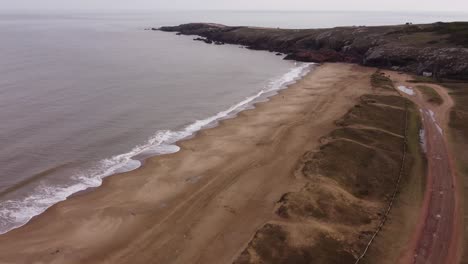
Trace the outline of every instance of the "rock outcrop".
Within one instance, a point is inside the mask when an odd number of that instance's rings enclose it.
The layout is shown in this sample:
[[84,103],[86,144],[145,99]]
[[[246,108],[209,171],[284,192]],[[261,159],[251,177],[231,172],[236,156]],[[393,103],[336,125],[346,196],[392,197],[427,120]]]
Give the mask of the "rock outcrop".
[[430,73],[433,77],[464,79],[468,79],[468,22],[446,23],[440,23],[417,25],[410,24],[391,26],[363,27],[340,27],[328,29],[285,29],[246,27],[232,27],[218,24],[202,23],[194,23],[171,27],[162,27],[156,30],[171,32],[177,32],[184,35],[196,35],[206,38],[206,43],[225,43],[242,45],[255,50],[266,50],[274,52],[288,54],[284,59],[289,59],[307,62],[347,62],[384,68],[396,69],[417,74]]

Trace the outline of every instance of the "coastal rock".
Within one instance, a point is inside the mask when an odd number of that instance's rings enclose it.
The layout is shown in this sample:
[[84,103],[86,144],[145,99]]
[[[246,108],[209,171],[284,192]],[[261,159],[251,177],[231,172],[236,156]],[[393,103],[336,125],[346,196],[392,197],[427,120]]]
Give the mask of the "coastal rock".
[[195,38],[194,41],[200,41],[204,42],[208,44],[213,44],[213,41],[206,38],[202,38],[198,37],[199,38]]
[[285,60],[294,60],[306,62],[313,62],[317,63],[330,62],[341,62],[346,60],[342,54],[331,49],[321,49],[316,51],[312,50],[305,50],[299,51],[293,54],[291,54],[285,57]]
[[414,55],[418,53],[418,48],[408,47],[399,47],[391,45],[382,45],[384,46],[379,46],[369,49],[367,53],[365,54],[363,62],[364,65],[373,66],[384,66],[390,68],[394,66],[402,67],[417,62],[417,56]]
[[390,69],[397,68],[402,71],[420,74],[431,72],[435,78],[442,77],[462,79],[468,79],[468,41],[466,37],[468,33],[468,22],[458,22],[454,23],[440,23],[416,25],[411,24],[390,26],[365,27],[361,26],[341,27],[326,29],[289,29],[246,27],[231,27],[219,24],[205,23],[195,23],[169,27],[162,27],[158,30],[170,32],[178,32],[184,35],[197,35],[204,38],[195,39],[211,44],[221,45],[225,43],[241,45],[253,50],[265,50],[282,54],[288,54],[285,59],[312,62],[347,62]]

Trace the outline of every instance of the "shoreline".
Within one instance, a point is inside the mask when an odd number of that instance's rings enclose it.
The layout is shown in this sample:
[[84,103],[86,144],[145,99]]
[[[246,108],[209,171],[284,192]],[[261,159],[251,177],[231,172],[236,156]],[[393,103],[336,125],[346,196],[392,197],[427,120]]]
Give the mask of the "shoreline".
[[[255,107],[257,103],[268,101],[271,97],[276,95],[281,90],[286,89],[312,71],[316,64],[312,63],[296,63],[289,71],[271,80],[270,84],[266,86],[256,94],[245,97],[245,99],[232,105],[227,109],[200,120],[196,120],[189,124],[178,130],[160,130],[155,132],[144,144],[138,145],[128,152],[112,156],[105,160],[112,160],[118,157],[125,157],[126,161],[121,162],[113,165],[109,168],[103,168],[92,177],[85,177],[81,180],[65,187],[56,187],[59,193],[69,188],[73,189],[77,186],[78,191],[73,190],[64,197],[57,194],[54,196],[43,198],[55,200],[45,207],[39,210],[43,212],[32,214],[29,219],[22,223],[19,223],[5,231],[0,230],[0,236],[25,225],[34,218],[39,216],[44,213],[47,209],[57,204],[73,197],[82,195],[93,191],[101,187],[105,178],[136,170],[144,165],[147,159],[154,157],[176,153],[180,151],[180,147],[177,142],[193,138],[200,131],[218,126],[219,122],[223,120],[234,118],[241,112]],[[37,194],[32,192],[28,197],[22,198],[23,200]],[[17,214],[22,212],[11,211]],[[20,203],[23,201],[14,201]]]
[[235,118],[220,121],[218,126],[200,131],[191,139],[179,141],[181,152],[149,158],[145,165],[133,171],[105,178],[102,185],[94,191],[70,198],[51,207],[25,225],[0,236],[0,261],[22,263],[40,260],[49,263],[58,263],[66,259],[68,263],[79,263],[83,258],[89,262],[125,263],[132,259],[140,263],[150,259],[166,263],[170,258],[175,263],[183,263],[189,259],[197,258],[205,263],[216,263],[219,257],[227,262],[240,252],[255,231],[271,214],[275,203],[285,192],[297,189],[302,181],[291,176],[305,151],[318,146],[319,138],[333,129],[335,120],[339,118],[353,105],[359,96],[368,91],[368,76],[374,69],[346,64],[325,64],[286,89],[281,90],[268,101],[256,103],[255,108],[240,112]]
[[[246,104],[244,108],[239,109],[228,115],[220,119],[215,120],[195,131],[190,135],[174,142],[171,146],[175,146],[179,149],[173,152],[158,154],[141,152],[131,158],[140,162],[140,166],[131,170],[123,172],[115,172],[102,178],[103,182],[106,178],[116,176],[130,172],[136,171],[145,165],[147,160],[158,157],[174,154],[182,150],[182,149],[179,143],[185,141],[192,139],[197,136],[198,133],[206,129],[210,129],[219,126],[222,121],[236,118],[242,111],[255,109],[256,104],[268,102],[271,97],[278,95],[281,91],[289,88],[289,86],[294,84],[299,81],[312,71],[314,70],[313,67],[319,67],[320,65],[313,63],[302,63],[301,66],[305,66],[304,68],[296,67],[290,70],[301,68],[301,72],[300,76],[296,78],[289,83],[286,83],[277,89],[273,89],[265,92],[266,96],[262,97],[263,94],[255,98],[250,102]],[[71,198],[81,196],[94,191],[103,185],[103,183],[100,186],[87,188],[87,189],[76,192],[70,195],[65,201]],[[26,222],[25,224],[10,230],[2,234],[0,232],[0,236],[27,224]],[[189,126],[200,120],[196,120],[185,127]],[[35,216],[29,221],[36,217],[39,217],[42,213]],[[283,76],[288,74],[289,72],[283,75]],[[55,205],[54,203],[51,207]]]

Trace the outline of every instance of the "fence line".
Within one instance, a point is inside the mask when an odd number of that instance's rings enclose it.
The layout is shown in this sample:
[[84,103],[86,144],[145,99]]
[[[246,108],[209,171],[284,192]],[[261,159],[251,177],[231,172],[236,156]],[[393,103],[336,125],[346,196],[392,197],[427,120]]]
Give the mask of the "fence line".
[[407,147],[408,115],[408,103],[405,99],[405,123],[404,138],[403,155],[399,174],[393,194],[386,212],[383,217],[381,222],[368,243],[362,254],[358,258],[354,264],[358,264],[366,255],[370,247],[374,241],[376,237],[382,229],[388,218],[388,216],[392,208],[397,195],[399,190],[399,186],[401,181],[402,176],[404,172],[405,162],[407,151]]

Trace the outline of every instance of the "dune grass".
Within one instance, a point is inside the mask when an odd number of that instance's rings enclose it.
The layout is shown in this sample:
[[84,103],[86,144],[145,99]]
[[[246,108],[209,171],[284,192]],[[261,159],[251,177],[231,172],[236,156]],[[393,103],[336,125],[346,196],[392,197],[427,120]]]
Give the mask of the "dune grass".
[[393,90],[395,89],[393,81],[389,78],[383,74],[379,71],[376,71],[371,77],[371,83],[372,87],[376,88],[380,88],[388,90]]
[[415,83],[433,83],[437,81],[435,80],[431,77],[419,76],[416,75],[416,76],[411,77],[413,78],[412,80],[408,80],[408,82]]
[[428,102],[438,105],[439,105],[443,104],[443,100],[441,96],[431,87],[426,85],[417,85],[416,88],[420,91],[421,91],[424,96]]

